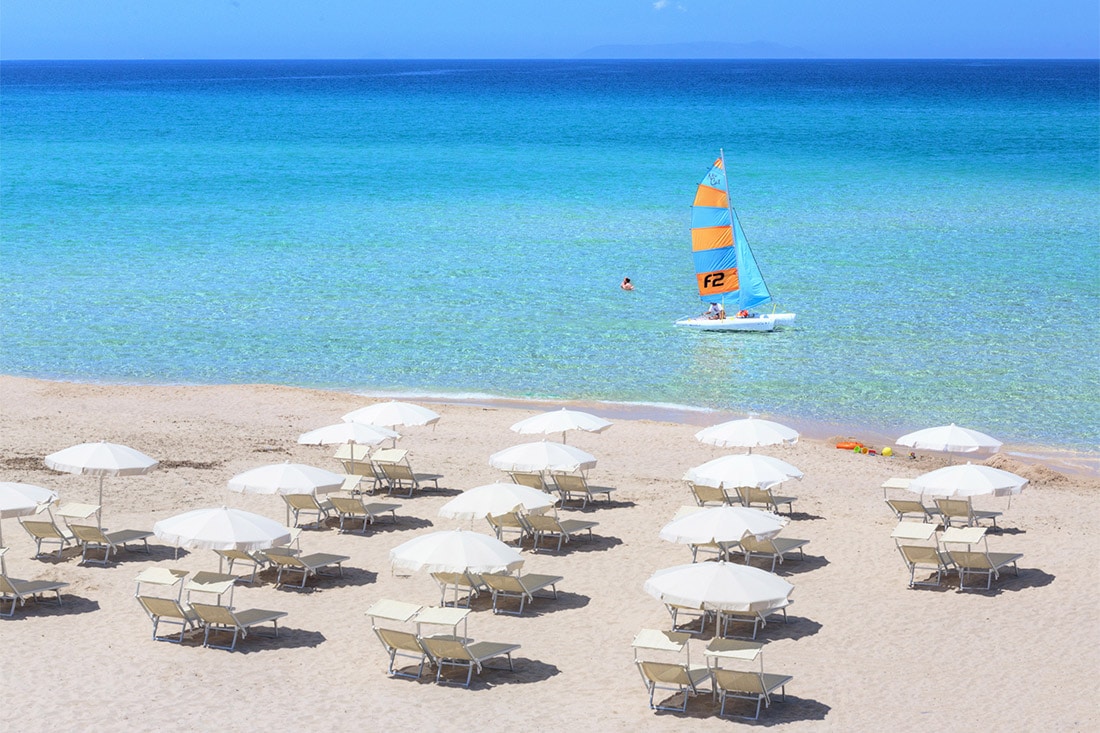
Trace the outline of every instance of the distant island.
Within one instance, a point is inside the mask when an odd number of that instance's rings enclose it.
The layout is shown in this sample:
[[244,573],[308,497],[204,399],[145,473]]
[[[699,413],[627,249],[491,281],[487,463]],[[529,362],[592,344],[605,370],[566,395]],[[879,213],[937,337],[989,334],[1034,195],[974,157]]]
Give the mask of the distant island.
[[582,59],[802,59],[816,57],[804,49],[767,42],[736,43],[720,42],[694,42],[688,43],[631,45],[627,44],[595,46],[576,56]]

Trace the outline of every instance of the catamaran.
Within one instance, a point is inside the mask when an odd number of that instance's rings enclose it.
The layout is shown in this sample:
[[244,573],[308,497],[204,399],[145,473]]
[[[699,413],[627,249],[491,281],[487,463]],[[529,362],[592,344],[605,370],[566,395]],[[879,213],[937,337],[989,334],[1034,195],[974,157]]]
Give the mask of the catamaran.
[[[721,309],[713,307],[705,314],[676,321],[676,325],[711,331],[773,331],[776,327],[792,324],[796,314],[775,312],[772,296],[764,280],[730,201],[724,154],[720,152],[719,157],[699,184],[692,207],[692,246],[699,297],[704,303],[718,304]],[[754,310],[773,303],[770,313],[761,313]]]

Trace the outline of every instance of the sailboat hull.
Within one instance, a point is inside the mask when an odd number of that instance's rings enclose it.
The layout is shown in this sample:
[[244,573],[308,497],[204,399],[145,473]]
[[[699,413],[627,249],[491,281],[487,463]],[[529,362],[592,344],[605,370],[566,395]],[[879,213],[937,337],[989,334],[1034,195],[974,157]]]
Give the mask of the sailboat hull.
[[729,317],[722,319],[711,319],[699,317],[677,320],[675,325],[706,331],[759,332],[772,331],[776,328],[793,324],[796,315],[792,313],[777,313],[773,314],[764,314],[741,318],[735,317]]

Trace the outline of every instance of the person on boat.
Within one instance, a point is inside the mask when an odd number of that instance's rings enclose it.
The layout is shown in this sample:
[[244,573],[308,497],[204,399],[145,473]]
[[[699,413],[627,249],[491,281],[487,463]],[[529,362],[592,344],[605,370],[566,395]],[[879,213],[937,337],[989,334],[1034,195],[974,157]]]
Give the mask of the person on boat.
[[624,277],[619,287],[623,290],[630,291],[634,290],[634,287],[629,277]]
[[725,319],[725,313],[724,306],[721,304],[716,302],[712,302],[706,312],[703,314],[705,318],[712,320]]
[[746,318],[750,317],[750,313],[746,310],[742,309],[744,310],[740,310],[737,314],[737,318]]

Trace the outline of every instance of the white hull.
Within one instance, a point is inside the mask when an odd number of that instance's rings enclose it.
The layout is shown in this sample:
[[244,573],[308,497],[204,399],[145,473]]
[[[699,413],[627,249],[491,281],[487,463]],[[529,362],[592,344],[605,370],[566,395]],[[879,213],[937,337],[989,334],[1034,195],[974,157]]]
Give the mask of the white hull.
[[759,332],[772,331],[777,327],[787,326],[792,324],[795,319],[795,314],[789,313],[777,313],[773,314],[762,314],[744,318],[730,317],[723,319],[711,319],[699,317],[684,319],[676,321],[676,325],[683,326],[699,330],[714,331],[733,331],[737,332],[754,331]]

